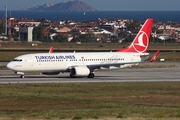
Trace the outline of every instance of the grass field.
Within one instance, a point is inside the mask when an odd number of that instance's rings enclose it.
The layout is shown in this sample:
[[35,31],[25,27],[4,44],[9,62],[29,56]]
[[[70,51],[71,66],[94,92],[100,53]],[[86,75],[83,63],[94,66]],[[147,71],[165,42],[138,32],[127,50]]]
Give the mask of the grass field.
[[[20,42],[16,42],[12,43],[3,43],[0,47],[0,49],[32,49],[46,49],[48,50],[52,45],[57,50],[83,50],[81,49],[88,50],[118,50],[128,46],[132,43],[129,42],[119,43],[83,43],[79,44],[75,43],[52,43],[54,42],[48,43],[37,43],[37,45],[33,46],[31,45],[34,43],[28,43],[24,42],[18,43]],[[149,43],[149,45],[148,49],[158,49],[162,50],[166,49],[173,49],[175,50],[180,49],[180,43],[166,43],[164,46],[164,43],[160,42],[162,43]]]
[[10,85],[0,85],[0,119],[20,119],[24,120],[37,119],[108,119],[117,119],[119,118],[136,120],[143,119],[153,120],[162,119],[180,119],[180,82],[166,82],[142,83],[138,82],[136,83],[108,83],[72,84],[32,84]]

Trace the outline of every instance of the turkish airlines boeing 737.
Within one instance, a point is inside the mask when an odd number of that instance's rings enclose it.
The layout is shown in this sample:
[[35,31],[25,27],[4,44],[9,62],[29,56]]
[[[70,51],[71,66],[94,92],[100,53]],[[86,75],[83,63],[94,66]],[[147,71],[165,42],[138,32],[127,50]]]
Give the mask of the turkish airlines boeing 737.
[[149,53],[147,53],[147,49],[148,47],[151,30],[153,22],[153,19],[150,18],[146,20],[146,21],[133,41],[130,46],[127,47],[117,51],[118,52],[95,52],[63,53],[46,53],[28,54],[19,56],[15,58],[10,62],[7,64],[7,68],[11,69],[13,71],[17,74],[21,75],[21,78],[24,78],[24,72],[41,72],[46,75],[55,75],[60,73],[61,72],[70,72],[70,77],[86,76],[89,78],[94,78],[94,71],[100,69],[116,69],[128,67],[134,65],[136,65],[143,62],[149,57]]

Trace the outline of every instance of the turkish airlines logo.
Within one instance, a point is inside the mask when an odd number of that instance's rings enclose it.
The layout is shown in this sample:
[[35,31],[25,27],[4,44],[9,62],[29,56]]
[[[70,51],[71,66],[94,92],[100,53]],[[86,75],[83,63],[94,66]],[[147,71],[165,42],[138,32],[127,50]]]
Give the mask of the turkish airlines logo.
[[141,31],[140,30],[139,36],[138,34],[137,38],[133,44],[133,48],[138,52],[142,53],[147,50],[149,40],[148,36],[145,32]]

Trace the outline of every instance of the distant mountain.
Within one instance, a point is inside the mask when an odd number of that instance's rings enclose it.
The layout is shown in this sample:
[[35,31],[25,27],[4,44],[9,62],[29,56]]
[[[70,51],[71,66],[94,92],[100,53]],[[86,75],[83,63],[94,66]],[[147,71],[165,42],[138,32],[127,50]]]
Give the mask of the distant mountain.
[[50,3],[46,3],[46,4],[34,7],[32,7],[28,9],[25,10],[41,11],[84,11],[82,12],[87,11],[98,11],[95,9],[83,2],[78,0],[74,0],[74,1],[63,2],[55,4]]

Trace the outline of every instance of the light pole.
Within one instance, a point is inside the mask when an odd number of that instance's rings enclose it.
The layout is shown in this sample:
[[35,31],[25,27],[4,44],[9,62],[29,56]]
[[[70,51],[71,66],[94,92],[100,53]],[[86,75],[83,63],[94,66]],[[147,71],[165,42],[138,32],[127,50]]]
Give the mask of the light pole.
[[7,5],[5,5],[5,35],[7,35]]

